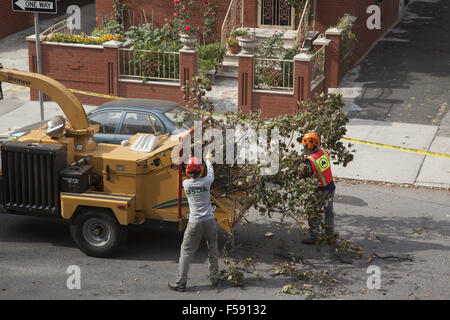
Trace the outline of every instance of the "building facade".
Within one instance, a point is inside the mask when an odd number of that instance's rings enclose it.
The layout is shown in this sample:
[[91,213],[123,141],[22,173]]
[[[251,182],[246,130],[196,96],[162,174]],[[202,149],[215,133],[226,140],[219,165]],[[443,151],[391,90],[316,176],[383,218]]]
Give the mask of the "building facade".
[[[358,40],[355,56],[356,60],[366,54],[377,40],[391,28],[398,21],[399,13],[399,0],[310,0],[313,6],[315,3],[314,13],[315,11],[314,31],[324,32],[328,28],[337,24],[340,17],[347,13],[358,18],[357,19],[353,30]],[[297,30],[301,17],[302,11],[289,7],[283,0],[205,0],[209,1],[215,1],[218,6],[218,16],[217,33],[220,38],[225,19],[233,9],[238,10],[242,18],[242,26],[251,28],[274,29],[281,31]],[[165,18],[170,18],[175,10],[173,0],[121,0],[127,7],[123,15],[126,27],[146,23],[153,23],[155,27],[163,26]],[[366,12],[370,5],[379,5],[381,14],[381,29],[367,29],[367,20],[371,14]],[[113,11],[113,0],[96,0],[96,11],[97,17],[110,17]],[[197,0],[200,7],[204,4],[204,0]]]
[[11,1],[4,0],[0,2],[0,39],[8,36],[12,34],[28,28],[33,25],[33,14],[29,13],[21,13],[12,11],[12,5]]

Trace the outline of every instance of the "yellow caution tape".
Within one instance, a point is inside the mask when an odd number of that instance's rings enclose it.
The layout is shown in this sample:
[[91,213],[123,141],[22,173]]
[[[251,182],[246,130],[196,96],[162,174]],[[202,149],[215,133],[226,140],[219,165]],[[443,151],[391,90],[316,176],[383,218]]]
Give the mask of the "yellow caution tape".
[[[348,138],[342,138],[342,140],[369,145],[390,149],[419,154],[421,154],[430,156],[441,157],[445,158],[450,159],[450,155],[442,153],[434,152],[423,150],[411,148],[397,146],[368,141],[356,139]],[[120,100],[125,98],[120,97],[101,94],[88,92],[79,90],[70,89],[71,92],[82,94],[95,96],[105,98]],[[221,114],[205,112],[201,112],[215,116],[227,118],[227,116]]]
[[93,96],[103,98],[119,100],[125,99],[126,98],[115,96],[107,95],[98,93],[88,92],[80,90],[73,89],[69,89],[71,92],[86,95]]
[[407,152],[419,154],[430,156],[441,157],[445,158],[450,159],[450,154],[441,153],[428,151],[419,149],[410,148],[398,146],[374,142],[362,140],[349,138],[342,138],[342,140],[369,145],[385,148]]
[[[418,149],[404,147],[374,142],[344,137],[341,139],[350,142],[363,144],[385,148],[390,149],[413,153],[450,159],[450,154],[434,152]],[[121,97],[102,94],[73,89],[69,89],[71,92],[80,94],[93,96],[97,97],[117,100],[121,100],[126,98]],[[227,117],[224,115],[214,113],[203,112],[214,116],[223,117]],[[4,92],[21,90],[26,88],[20,87],[22,88],[18,88],[5,90]]]
[[15,91],[23,90],[26,89],[30,89],[27,87],[20,87],[18,88],[8,89],[4,90],[4,92]]

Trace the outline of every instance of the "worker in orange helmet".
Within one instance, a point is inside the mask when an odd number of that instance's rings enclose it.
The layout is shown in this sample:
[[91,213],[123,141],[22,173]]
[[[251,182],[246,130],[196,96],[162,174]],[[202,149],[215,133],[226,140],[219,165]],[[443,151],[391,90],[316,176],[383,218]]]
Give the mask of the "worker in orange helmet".
[[200,160],[195,157],[191,157],[188,162],[186,168],[186,173],[189,178],[183,181],[183,186],[188,200],[190,212],[188,224],[184,234],[180,252],[179,269],[177,281],[168,283],[169,289],[182,292],[185,291],[188,278],[188,273],[190,264],[199,246],[202,239],[205,238],[207,243],[209,263],[209,275],[212,286],[216,288],[219,284],[218,269],[218,259],[217,225],[211,206],[210,188],[214,180],[214,170],[211,161],[212,155],[209,151],[205,158],[207,169],[207,176],[201,177],[203,170],[203,166]]
[[[333,200],[336,188],[334,183],[331,169],[330,154],[326,149],[320,146],[320,139],[317,133],[309,132],[302,138],[302,143],[304,146],[304,151],[307,156],[305,163],[311,166],[313,173],[318,177],[318,187],[319,191],[327,193],[330,199],[325,211],[325,235],[334,237],[334,215]],[[302,243],[307,244],[315,244],[318,239],[318,235],[320,231],[319,225],[319,221],[312,219],[308,221],[310,229],[310,236],[307,238],[302,240]]]

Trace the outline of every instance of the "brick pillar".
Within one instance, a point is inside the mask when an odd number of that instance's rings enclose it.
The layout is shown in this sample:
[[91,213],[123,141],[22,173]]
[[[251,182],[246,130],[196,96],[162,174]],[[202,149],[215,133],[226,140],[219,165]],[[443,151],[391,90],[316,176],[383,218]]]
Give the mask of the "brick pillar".
[[311,94],[312,69],[312,56],[306,53],[300,53],[294,57],[294,65],[295,63],[294,72],[294,98],[298,101],[303,101],[309,99]]
[[[189,84],[189,83],[198,73],[198,49],[196,48],[192,50],[187,49],[183,49],[179,50],[180,55],[179,60],[180,82],[180,86],[182,87]],[[184,92],[185,98],[188,92],[188,91],[187,88]]]
[[240,54],[238,57],[238,108],[244,112],[248,112],[255,111],[252,108],[252,94],[254,81],[253,80],[253,75],[254,55],[250,54]]
[[328,91],[328,83],[331,76],[329,65],[330,63],[331,53],[330,55],[329,45],[331,44],[331,40],[324,38],[320,38],[313,41],[313,47],[316,51],[321,49],[324,45],[325,47],[325,57],[324,66],[325,84],[325,93],[329,92]]
[[327,77],[327,81],[326,88],[337,88],[341,79],[342,75],[342,71],[343,69],[341,63],[341,46],[342,44],[341,39],[341,35],[343,30],[335,28],[331,28],[325,32],[326,38],[331,40],[331,42],[327,49],[329,52],[327,62],[328,60],[329,77]]
[[105,80],[104,82],[105,86],[104,90],[105,94],[109,95],[118,96],[118,87],[119,71],[118,66],[119,52],[119,48],[122,47],[123,42],[112,40],[107,42],[103,43],[104,52],[103,53],[104,60],[105,61],[101,62],[105,64]]

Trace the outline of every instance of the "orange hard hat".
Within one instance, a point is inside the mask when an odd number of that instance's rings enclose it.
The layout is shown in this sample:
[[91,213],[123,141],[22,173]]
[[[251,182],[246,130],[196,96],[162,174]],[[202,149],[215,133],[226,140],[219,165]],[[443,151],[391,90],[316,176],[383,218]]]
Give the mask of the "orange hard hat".
[[200,160],[196,157],[191,157],[188,161],[186,168],[186,172],[188,175],[193,173],[195,172],[202,173],[203,169],[203,167]]
[[320,139],[318,135],[316,133],[312,132],[308,132],[303,138],[302,141],[303,145],[309,149],[312,150],[318,147],[320,143]]

